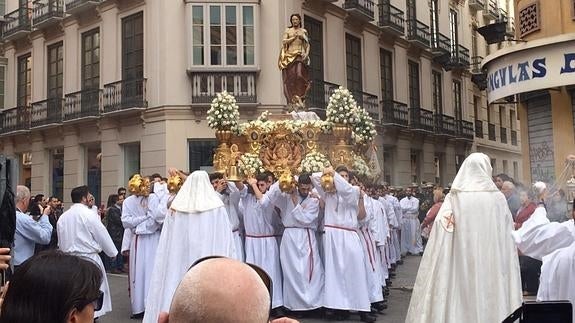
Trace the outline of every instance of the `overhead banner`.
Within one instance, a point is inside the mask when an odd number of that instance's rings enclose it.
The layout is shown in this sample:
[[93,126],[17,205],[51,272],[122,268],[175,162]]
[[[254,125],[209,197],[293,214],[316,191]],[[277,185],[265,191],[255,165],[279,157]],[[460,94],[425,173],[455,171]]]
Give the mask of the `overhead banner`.
[[575,84],[575,41],[564,42],[540,46],[509,53],[489,61],[484,64],[487,70],[487,86],[488,102],[491,103],[499,99],[516,94],[556,87]]

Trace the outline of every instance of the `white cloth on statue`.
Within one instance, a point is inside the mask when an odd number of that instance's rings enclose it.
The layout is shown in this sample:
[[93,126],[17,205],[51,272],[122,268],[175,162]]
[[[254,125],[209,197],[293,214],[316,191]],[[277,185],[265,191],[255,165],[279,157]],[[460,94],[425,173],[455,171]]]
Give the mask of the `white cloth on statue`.
[[316,232],[318,225],[319,199],[310,197],[303,198],[297,194],[298,203],[294,204],[290,194],[282,193],[277,181],[264,196],[262,200],[263,204],[270,203],[280,209],[282,222],[285,228],[280,247],[280,259],[283,276],[283,305],[290,310],[311,310],[321,307],[323,302],[324,271],[319,252],[316,236]]
[[240,191],[233,182],[227,182],[227,193],[225,194],[218,193],[225,206],[229,219],[234,238],[236,254],[236,259],[240,261],[245,261],[244,246],[241,229],[241,218],[239,208],[240,195]]
[[401,232],[401,254],[409,253],[414,254],[420,254],[423,250],[419,218],[418,217],[419,213],[419,200],[412,196],[407,196],[400,201],[401,208],[403,213],[403,220]]
[[511,232],[518,249],[525,255],[541,261],[543,257],[558,249],[570,246],[574,241],[574,237],[571,230],[566,226],[557,222],[550,222],[547,217],[545,208],[539,205],[535,210],[531,216],[522,226],[519,230]]
[[274,217],[277,217],[274,206],[269,203],[264,204],[253,195],[248,193],[248,189],[244,188],[241,192],[240,204],[240,211],[243,215],[245,234],[245,245],[244,243],[246,262],[254,264],[265,270],[267,274],[271,277],[273,284],[273,293],[272,308],[283,306],[283,286],[278,243],[276,239],[275,229],[273,225]]
[[453,183],[451,191],[447,196],[435,220],[427,247],[420,264],[405,323],[453,323],[458,322],[475,323],[500,322],[522,304],[520,272],[516,247],[510,234],[513,229],[513,220],[504,195],[497,189],[492,180],[492,169],[489,156],[479,153],[472,153],[463,163]]
[[358,206],[360,189],[351,185],[337,173],[334,174],[334,182],[337,192],[333,193],[327,193],[320,187],[322,172],[312,174],[312,180],[316,189],[325,202],[324,215],[324,234],[323,241],[325,278],[324,295],[324,307],[343,310],[370,311],[370,305],[366,273],[364,264],[365,260],[360,238],[357,232],[358,224]]
[[144,312],[148,292],[153,268],[150,264],[154,263],[156,251],[160,236],[161,224],[157,223],[148,208],[154,209],[159,203],[159,197],[155,193],[147,197],[131,195],[123,202],[121,219],[124,227],[131,230],[133,236],[130,247],[129,268],[130,298],[131,302],[132,314],[138,314]]
[[361,240],[364,253],[364,264],[368,287],[368,294],[370,303],[379,302],[383,300],[380,265],[379,258],[376,254],[376,243],[374,237],[377,236],[377,224],[373,209],[372,201],[370,197],[365,194],[363,201],[366,213],[365,218],[359,222],[359,227],[357,230]]
[[[575,242],[568,247],[559,249],[550,254],[543,257],[541,271],[539,287],[537,295],[537,301],[548,301],[569,300],[571,304],[575,304],[575,277],[573,274],[575,271]],[[573,307],[573,322],[575,322],[575,305]]]
[[100,220],[99,216],[95,215],[86,205],[77,203],[71,206],[70,209],[63,213],[57,222],[58,246],[62,252],[78,256],[92,261],[99,267],[102,272],[103,278],[100,289],[104,294],[103,306],[100,310],[95,312],[94,317],[100,317],[108,312],[112,311],[111,297],[106,272],[103,264],[99,255],[102,250],[108,257],[116,257],[118,252],[107,230]]
[[[181,280],[192,264],[203,257],[214,256],[235,257],[235,247],[228,216],[223,204],[216,206],[212,204],[213,208],[191,213],[178,211],[168,214],[165,219],[153,266],[153,270],[148,297],[146,301],[146,308],[143,323],[156,323],[160,312],[168,312],[175,291]],[[203,199],[207,201],[219,198],[211,186],[207,172],[202,171],[194,171],[186,180],[182,188],[176,196],[182,205],[194,205],[185,201],[186,195],[193,199]],[[204,190],[183,190],[186,187],[204,187]]]

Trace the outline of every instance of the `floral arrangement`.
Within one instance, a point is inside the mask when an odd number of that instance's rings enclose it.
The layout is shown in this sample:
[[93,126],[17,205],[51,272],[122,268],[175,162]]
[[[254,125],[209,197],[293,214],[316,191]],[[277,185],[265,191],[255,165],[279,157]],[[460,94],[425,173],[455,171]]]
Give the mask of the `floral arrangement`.
[[361,156],[354,154],[353,157],[353,162],[352,166],[354,173],[358,175],[359,176],[367,177],[371,177],[371,170],[367,163],[366,162]]
[[350,91],[344,87],[340,86],[330,97],[326,111],[326,118],[328,122],[339,124],[353,125],[357,122],[358,108],[357,104]]
[[237,127],[239,116],[239,112],[235,97],[225,91],[224,92],[218,93],[212,101],[210,108],[207,112],[207,119],[209,127],[216,130],[229,130]]
[[258,128],[260,132],[265,133],[273,132],[278,126],[284,126],[293,133],[300,131],[303,127],[312,127],[321,129],[322,132],[327,134],[331,133],[332,123],[321,120],[308,120],[304,121],[300,120],[291,120],[271,121],[267,120],[267,115],[264,115],[265,111],[258,119],[240,124],[236,126],[232,129],[236,135],[247,135],[248,129]]
[[262,162],[257,154],[249,153],[244,153],[239,159],[238,167],[241,173],[245,176],[254,176],[258,173],[263,173],[265,170]]
[[375,129],[375,125],[372,118],[364,108],[360,107],[359,106],[358,111],[357,123],[353,126],[352,131],[352,137],[355,143],[358,144],[368,143],[368,142],[372,141],[377,133]]
[[301,167],[302,171],[307,172],[319,172],[330,165],[329,161],[325,155],[319,152],[309,152],[304,158],[301,162]]

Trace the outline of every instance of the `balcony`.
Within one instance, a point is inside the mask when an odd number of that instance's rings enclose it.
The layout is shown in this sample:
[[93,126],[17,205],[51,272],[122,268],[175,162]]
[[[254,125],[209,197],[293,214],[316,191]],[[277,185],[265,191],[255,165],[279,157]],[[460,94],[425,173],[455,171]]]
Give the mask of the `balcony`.
[[345,9],[352,15],[360,19],[368,21],[374,21],[374,2],[370,0],[344,0],[343,7]]
[[435,126],[435,133],[440,136],[455,136],[456,132],[455,118],[451,116],[443,114],[434,114]]
[[429,48],[430,44],[430,31],[428,26],[421,22],[413,18],[408,18],[407,22],[408,28],[407,40],[415,44],[420,46],[424,49]]
[[400,36],[403,36],[405,32],[405,23],[404,12],[390,4],[390,0],[381,0],[379,6],[379,26],[384,29]]
[[98,5],[103,1],[101,0],[66,0],[66,13],[71,14],[76,14],[90,9],[93,8]]
[[479,56],[475,56],[471,58],[471,80],[479,89],[480,90],[485,90],[487,86],[487,75],[485,71],[481,69],[481,62],[483,61],[483,57]]
[[507,129],[503,127],[500,127],[500,133],[501,143],[507,144],[508,140],[507,139]]
[[481,120],[476,119],[475,122],[475,137],[479,138],[483,138],[484,137],[483,128],[483,121]]
[[496,0],[485,0],[487,3],[483,10],[483,14],[484,18],[490,20],[494,20],[498,18],[499,14],[498,8]]
[[468,68],[470,63],[469,50],[461,45],[457,45],[457,51],[453,50],[455,48],[452,48],[450,62],[444,66],[446,70],[452,70],[450,69],[459,70],[463,70]]
[[4,22],[2,26],[2,38],[6,41],[10,40],[14,40],[27,35],[31,32],[31,23],[32,9],[27,7],[20,7],[20,8],[4,16]]
[[21,106],[19,107],[3,110],[0,114],[0,133],[4,135],[7,134],[14,134],[19,133],[28,132],[30,128],[30,106]]
[[433,55],[437,57],[438,56],[440,56],[445,55],[450,53],[451,40],[446,36],[440,33],[436,32],[432,32],[431,35],[431,50]]
[[477,11],[486,9],[485,8],[485,1],[487,0],[469,0],[469,6],[472,11]]
[[430,132],[430,133],[434,132],[434,123],[433,112],[428,110],[423,109],[416,107],[409,108],[410,116],[410,123],[409,125],[411,129],[426,132]]
[[339,86],[339,85],[321,80],[312,80],[310,90],[307,95],[306,105],[307,105],[309,111],[315,112],[320,118],[324,119],[326,115],[326,109],[329,98]]
[[515,36],[515,24],[514,17],[509,17],[507,22],[506,29],[506,35],[509,37],[514,38]]
[[137,79],[133,80],[124,80],[104,85],[103,94],[103,114],[121,112],[126,112],[134,110],[142,110],[147,108],[148,103],[146,97],[146,79]]
[[32,22],[34,28],[41,28],[60,21],[64,18],[64,0],[36,0],[33,4],[33,18]]
[[376,124],[380,122],[381,119],[380,114],[380,110],[378,102],[378,96],[364,92],[358,91],[351,91],[354,98],[359,106],[363,107],[368,113]]
[[513,130],[511,130],[511,143],[513,146],[517,146],[518,145],[517,138],[517,131]]
[[256,72],[192,72],[192,104],[210,104],[216,94],[225,90],[229,93],[235,96],[238,104],[257,104],[256,79]]
[[409,110],[406,104],[391,100],[385,100],[381,102],[383,109],[383,124],[402,127],[407,127],[409,123]]
[[30,126],[31,129],[36,129],[59,125],[62,123],[63,99],[61,98],[51,98],[49,99],[33,103],[31,107]]
[[65,95],[65,100],[63,118],[65,122],[82,120],[87,118],[89,119],[98,118],[100,115],[100,107],[101,89],[86,89],[78,92],[70,93]]
[[472,122],[464,120],[456,120],[457,128],[456,133],[457,137],[462,139],[466,141],[473,141],[474,137],[474,126]]
[[490,123],[488,123],[488,139],[492,141],[495,141],[496,139],[495,129],[495,125]]

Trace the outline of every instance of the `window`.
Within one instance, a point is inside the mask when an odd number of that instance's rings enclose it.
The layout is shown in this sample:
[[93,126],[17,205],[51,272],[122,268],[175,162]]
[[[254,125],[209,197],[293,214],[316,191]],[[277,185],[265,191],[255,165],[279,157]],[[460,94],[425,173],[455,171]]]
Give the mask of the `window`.
[[384,165],[383,169],[384,181],[390,184],[392,183],[393,165],[393,147],[383,147],[383,165]]
[[510,120],[509,127],[511,130],[515,130],[516,117],[516,113],[515,110],[510,110]]
[[124,162],[124,178],[123,183],[127,183],[132,175],[140,172],[140,143],[139,142],[135,143],[126,144],[122,145],[123,150]]
[[410,153],[411,159],[411,179],[413,183],[417,183],[419,182],[420,174],[420,160],[419,156],[421,151],[411,150],[411,155]]
[[472,41],[471,46],[472,44],[471,51],[471,57],[479,56],[478,51],[478,46],[477,29],[476,31],[477,27],[476,25],[473,25],[472,30]]
[[442,73],[434,70],[432,73],[433,98],[433,109],[436,114],[443,114],[442,101]]
[[462,164],[465,159],[465,156],[463,155],[455,155],[455,160],[456,172],[458,172]]
[[143,12],[137,13],[122,19],[122,80],[136,80],[143,79],[144,40],[143,33]]
[[47,88],[47,92],[48,98],[63,98],[63,42],[58,43],[48,47]]
[[435,154],[434,159],[435,180],[435,183],[442,184],[441,180],[443,177],[443,163],[444,155],[442,154]]
[[453,57],[458,50],[458,15],[456,10],[452,9],[450,9],[449,14],[449,24],[451,43],[451,51]]
[[480,113],[480,99],[478,96],[474,96],[473,99],[474,117],[477,120],[481,120]]
[[87,182],[86,182],[90,192],[91,192],[95,199],[95,205],[100,207],[101,199],[101,150],[99,146],[87,146],[86,149],[87,173]]
[[[308,16],[304,16],[305,27],[308,32],[310,45],[310,63],[309,72],[311,80],[324,80],[323,43],[323,27],[322,22],[312,18]],[[313,82],[311,86],[314,86]],[[322,86],[324,84],[319,84]]]
[[96,29],[89,31],[82,34],[82,60],[81,64],[82,66],[82,89],[98,89],[100,86],[100,82],[99,78],[100,74],[100,56],[99,29]]
[[505,174],[509,174],[508,163],[507,159],[502,161],[503,173]]
[[462,99],[461,82],[457,80],[453,80],[452,85],[453,96],[453,100],[455,119],[458,120],[462,120],[463,113],[462,112]]
[[392,53],[389,51],[380,48],[380,58],[381,80],[381,96],[383,101],[386,102],[393,101],[394,96],[393,89],[393,78]]
[[420,95],[419,72],[419,64],[412,61],[408,61],[409,74],[408,78],[409,88],[409,100],[410,108],[420,108]]
[[406,4],[407,12],[406,14],[407,20],[416,20],[416,0],[406,0],[407,2]]
[[518,162],[516,161],[514,161],[513,164],[513,177],[516,181],[519,177]]
[[4,103],[5,93],[5,70],[6,66],[0,65],[0,110],[4,109],[5,107]]
[[487,104],[487,121],[488,123],[492,123],[492,118],[491,113],[492,113],[490,109],[489,108],[489,104]]
[[359,38],[346,34],[346,60],[347,82],[347,86],[352,92],[357,91],[362,91],[363,88],[362,83],[362,68],[361,45],[361,41]]
[[505,107],[504,105],[500,105],[499,108],[499,123],[502,128],[504,126],[505,114]]
[[540,20],[539,3],[540,2],[536,1],[523,8],[520,8],[518,16],[519,18],[519,34],[521,38],[527,35],[536,31],[540,30],[541,27]]
[[439,9],[438,0],[431,0],[430,7],[430,18],[431,24],[430,28],[431,34],[432,47],[434,48],[438,48],[439,46],[439,23],[438,25],[439,19]]
[[5,10],[6,0],[0,0],[0,15],[3,16],[6,14]]
[[51,195],[56,196],[59,200],[63,200],[64,168],[64,151],[62,147],[58,149],[54,149],[50,151],[51,159]]
[[18,58],[18,72],[17,89],[17,106],[28,106],[31,102],[31,54],[27,54]]
[[214,66],[228,65],[233,66],[255,66],[255,10],[253,5],[225,4],[211,4],[201,5],[192,5],[192,65],[197,66],[207,65]]
[[492,158],[491,161],[492,170],[492,174],[496,174],[498,173],[497,170],[496,166],[497,162],[496,164],[496,159]]
[[188,140],[189,156],[189,171],[191,172],[196,170],[205,169],[210,170],[213,166],[213,156],[214,152],[217,147],[217,141],[214,139],[208,139],[204,140]]

